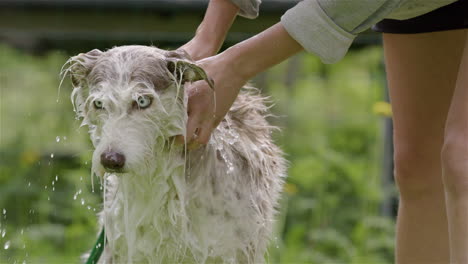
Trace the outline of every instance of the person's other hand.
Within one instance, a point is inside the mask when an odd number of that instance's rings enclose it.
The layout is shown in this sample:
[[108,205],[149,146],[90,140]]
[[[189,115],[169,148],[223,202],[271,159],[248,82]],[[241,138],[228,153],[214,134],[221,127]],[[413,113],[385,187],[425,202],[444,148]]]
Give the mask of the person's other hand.
[[200,38],[194,37],[194,38],[182,46],[178,48],[187,52],[192,60],[196,61],[215,55],[217,51],[217,48],[213,42],[209,41],[207,41],[203,42]]
[[179,49],[183,49],[196,61],[215,55],[221,47],[228,31],[232,24],[239,10],[239,8],[232,1],[226,0],[210,0],[203,20],[197,29],[194,37]]

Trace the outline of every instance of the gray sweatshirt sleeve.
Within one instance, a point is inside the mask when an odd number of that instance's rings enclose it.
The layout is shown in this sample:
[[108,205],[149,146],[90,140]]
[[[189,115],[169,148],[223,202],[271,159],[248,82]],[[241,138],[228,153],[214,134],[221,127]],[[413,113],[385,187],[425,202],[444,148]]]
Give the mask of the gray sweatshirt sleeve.
[[303,46],[306,51],[313,53],[319,56],[324,63],[333,63],[339,61],[346,53],[357,34],[368,29],[374,24],[387,17],[398,19],[407,19],[430,11],[453,2],[457,0],[304,0],[286,12],[281,19],[282,24],[291,36]]
[[259,7],[261,3],[261,0],[229,0],[232,2],[237,6],[240,8],[239,15],[248,18],[252,19],[257,17],[259,13]]

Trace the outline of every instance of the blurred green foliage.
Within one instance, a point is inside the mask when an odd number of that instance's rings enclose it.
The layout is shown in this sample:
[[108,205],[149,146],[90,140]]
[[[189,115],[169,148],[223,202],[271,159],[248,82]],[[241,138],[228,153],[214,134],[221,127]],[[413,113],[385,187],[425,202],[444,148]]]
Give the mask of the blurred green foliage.
[[[394,220],[380,215],[380,210],[383,194],[381,179],[382,169],[382,119],[371,112],[375,103],[383,98],[384,73],[381,65],[382,55],[379,46],[350,52],[344,60],[334,65],[323,65],[315,56],[303,54],[275,67],[257,78],[257,82],[275,103],[273,110],[277,116],[272,122],[282,127],[282,132],[277,134],[277,141],[285,151],[290,162],[289,175],[281,205],[277,226],[268,257],[269,263],[393,263]],[[75,120],[69,97],[71,89],[67,79],[59,90],[59,71],[69,56],[58,51],[42,56],[32,56],[5,46],[0,46],[0,233],[0,263],[78,263],[79,256],[91,247],[97,234],[96,215],[100,208],[100,186],[96,179],[94,192],[91,185],[90,166],[92,147],[88,139],[86,128],[79,128],[79,121]]]

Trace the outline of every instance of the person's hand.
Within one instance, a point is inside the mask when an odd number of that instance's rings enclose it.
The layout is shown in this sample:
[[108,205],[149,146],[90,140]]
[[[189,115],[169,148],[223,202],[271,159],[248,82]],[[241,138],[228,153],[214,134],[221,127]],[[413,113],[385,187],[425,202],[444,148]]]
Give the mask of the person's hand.
[[[197,64],[204,69],[208,76],[214,80],[214,92],[205,81],[198,81],[192,84],[186,85],[186,93],[188,97],[188,116],[187,129],[185,141],[189,149],[193,149],[197,148],[201,145],[207,144],[210,138],[211,133],[222,120],[229,110],[236,98],[242,86],[247,82],[247,78],[241,75],[236,73],[229,61],[222,56],[217,56],[208,58],[201,61]],[[184,142],[184,138],[180,136],[176,139],[180,142]]]
[[[278,23],[267,30],[253,37],[235,45],[218,55],[201,60],[197,64],[204,69],[208,77],[214,81],[214,94],[206,82],[200,81],[192,84],[187,87],[188,100],[188,114],[187,133],[185,141],[191,149],[196,148],[198,145],[207,143],[214,128],[221,122],[233,103],[241,87],[251,78],[257,74],[274,65],[299,52],[302,48],[299,43],[292,38],[286,31],[282,25]],[[181,136],[177,141],[181,142]]]

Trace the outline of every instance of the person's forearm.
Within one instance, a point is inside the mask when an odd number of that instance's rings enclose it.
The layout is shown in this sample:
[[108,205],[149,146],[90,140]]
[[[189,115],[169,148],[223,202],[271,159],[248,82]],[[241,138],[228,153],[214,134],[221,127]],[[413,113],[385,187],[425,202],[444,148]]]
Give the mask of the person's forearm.
[[245,79],[249,79],[253,77],[257,74],[281,62],[304,49],[299,43],[292,38],[280,23],[278,23],[261,33],[230,48],[221,54],[219,56],[228,61],[234,67],[236,72],[242,75]]
[[190,45],[185,45],[185,48],[189,54],[193,56],[195,60],[196,60],[214,55],[219,51],[230,28],[239,10],[240,9],[229,0],[210,0],[208,7],[203,20],[199,26],[194,37],[191,41]]

